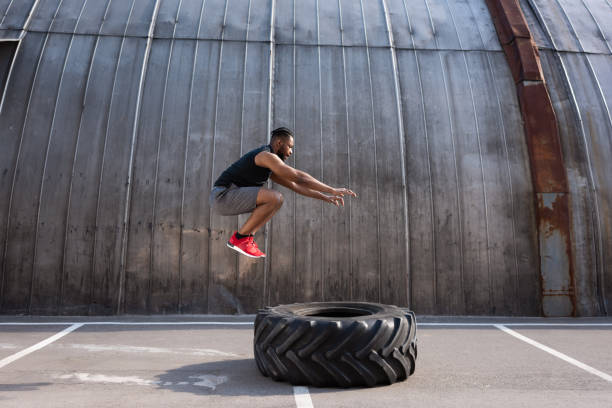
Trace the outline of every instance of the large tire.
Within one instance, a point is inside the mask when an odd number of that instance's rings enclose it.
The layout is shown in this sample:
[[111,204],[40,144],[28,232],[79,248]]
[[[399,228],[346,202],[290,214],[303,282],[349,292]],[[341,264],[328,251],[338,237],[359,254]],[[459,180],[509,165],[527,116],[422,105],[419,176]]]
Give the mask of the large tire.
[[255,320],[254,347],[255,360],[261,373],[278,381],[287,381],[295,385],[312,385],[322,387],[374,386],[380,384],[390,384],[404,380],[414,372],[417,355],[416,320],[414,313],[394,306],[360,302],[325,302],[284,305],[269,307],[259,311]]

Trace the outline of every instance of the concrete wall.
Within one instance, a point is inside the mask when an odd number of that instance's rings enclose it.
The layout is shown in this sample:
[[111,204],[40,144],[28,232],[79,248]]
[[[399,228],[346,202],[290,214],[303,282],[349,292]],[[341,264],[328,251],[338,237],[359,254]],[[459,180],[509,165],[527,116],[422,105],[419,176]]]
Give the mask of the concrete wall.
[[[0,166],[1,312],[6,313],[249,313],[264,305],[300,301],[357,299],[410,306],[420,314],[540,315],[541,292],[533,192],[526,143],[514,82],[483,0],[416,1],[400,0],[293,1],[289,0],[40,0],[21,10],[25,2],[2,1],[0,11],[10,16],[17,2],[22,15],[11,28],[0,22],[0,37],[21,38],[0,112]],[[269,258],[255,262],[233,254],[224,243],[245,217],[215,217],[208,207],[208,191],[219,173],[242,153],[267,142],[269,130],[286,125],[295,131],[296,150],[289,163],[332,185],[348,186],[361,195],[341,210],[276,187],[286,196],[283,208],[256,239]],[[586,302],[598,302],[597,285],[584,268]]]

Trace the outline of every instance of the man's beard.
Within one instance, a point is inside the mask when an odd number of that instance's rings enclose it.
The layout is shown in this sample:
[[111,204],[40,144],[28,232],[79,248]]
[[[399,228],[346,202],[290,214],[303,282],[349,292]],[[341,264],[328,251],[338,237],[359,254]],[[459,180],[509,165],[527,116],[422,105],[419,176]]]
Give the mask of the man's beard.
[[287,157],[285,157],[279,152],[275,154],[283,161],[284,162],[285,162]]

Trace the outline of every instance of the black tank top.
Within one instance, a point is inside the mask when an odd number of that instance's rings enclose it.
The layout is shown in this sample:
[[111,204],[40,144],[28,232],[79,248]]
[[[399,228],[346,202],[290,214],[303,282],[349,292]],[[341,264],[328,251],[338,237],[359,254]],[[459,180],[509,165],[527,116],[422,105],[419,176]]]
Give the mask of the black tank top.
[[223,172],[215,182],[213,186],[218,186],[229,187],[231,183],[240,187],[257,186],[263,186],[266,182],[271,174],[271,170],[267,168],[255,165],[255,156],[262,151],[267,151],[272,152],[271,145],[264,145],[247,153]]

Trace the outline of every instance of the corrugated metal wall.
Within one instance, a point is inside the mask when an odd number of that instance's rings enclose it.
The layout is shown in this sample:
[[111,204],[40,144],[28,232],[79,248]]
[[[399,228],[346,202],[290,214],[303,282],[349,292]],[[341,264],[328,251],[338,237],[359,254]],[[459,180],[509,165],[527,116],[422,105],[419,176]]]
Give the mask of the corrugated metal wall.
[[610,109],[612,101],[612,4],[607,0],[556,0],[552,1],[531,0],[521,3],[540,51],[543,67],[557,116],[572,198],[573,234],[572,241],[574,246],[577,296],[577,312],[581,315],[609,314],[612,301],[612,182],[612,117]]
[[[409,305],[418,313],[539,315],[540,293],[533,196],[522,124],[514,84],[483,0],[297,0],[39,0],[17,52],[1,112],[0,235],[3,241],[1,310],[5,313],[248,313],[263,305],[298,301],[355,299]],[[342,210],[280,189],[286,197],[283,208],[256,238],[268,256],[265,262],[236,257],[224,243],[245,217],[212,217],[208,204],[208,191],[220,172],[243,153],[266,142],[269,130],[278,126],[294,128],[296,148],[290,163],[333,185],[348,186],[360,194]],[[11,2],[0,1],[0,12]]]

